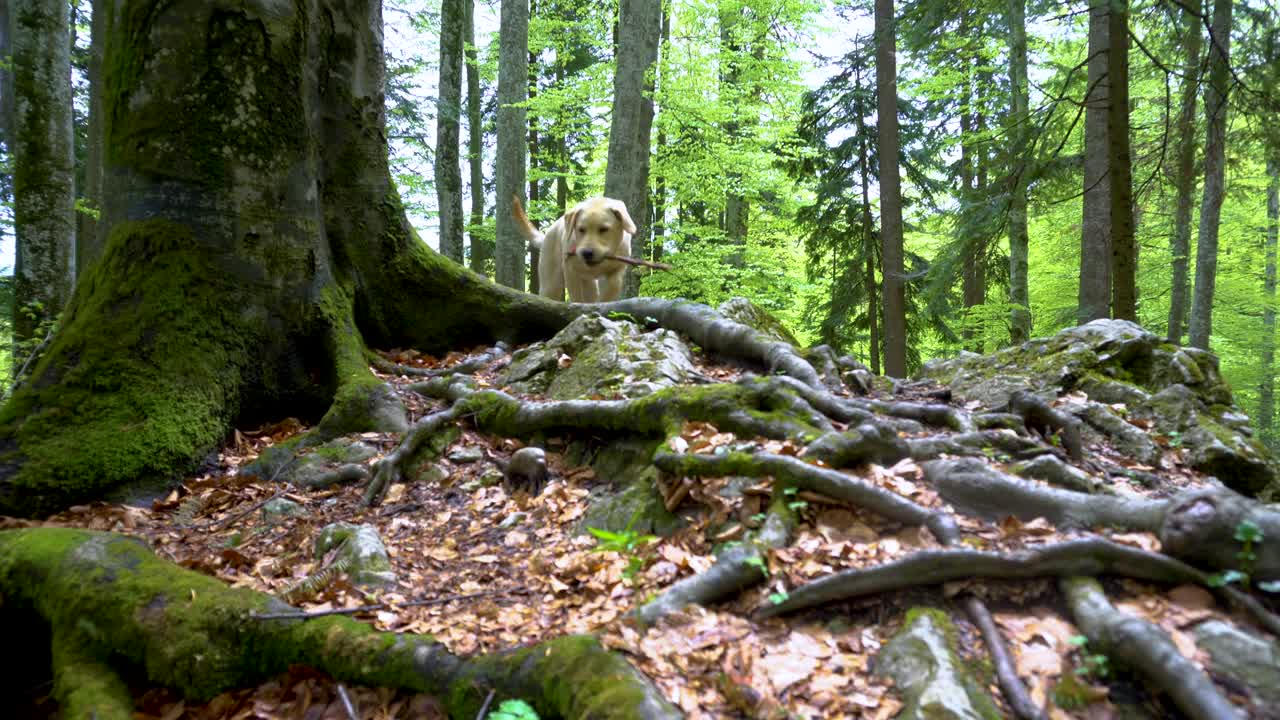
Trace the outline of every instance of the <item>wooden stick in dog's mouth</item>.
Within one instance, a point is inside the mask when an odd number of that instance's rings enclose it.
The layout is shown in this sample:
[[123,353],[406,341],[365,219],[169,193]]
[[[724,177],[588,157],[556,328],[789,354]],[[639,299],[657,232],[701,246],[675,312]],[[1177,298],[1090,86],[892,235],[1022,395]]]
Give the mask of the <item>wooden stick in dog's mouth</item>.
[[[602,259],[609,260],[613,260],[634,266],[640,266],[660,270],[669,271],[674,268],[669,264],[644,260],[628,256],[609,254],[605,254]],[[568,252],[565,257],[573,257],[577,254],[573,252]]]

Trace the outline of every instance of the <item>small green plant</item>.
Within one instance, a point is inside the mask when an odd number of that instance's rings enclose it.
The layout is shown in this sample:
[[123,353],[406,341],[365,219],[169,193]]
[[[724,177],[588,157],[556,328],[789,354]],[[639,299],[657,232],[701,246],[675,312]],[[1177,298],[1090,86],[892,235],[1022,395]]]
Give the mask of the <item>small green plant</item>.
[[614,532],[589,526],[588,531],[597,539],[598,544],[594,551],[599,552],[614,551],[627,558],[629,564],[624,572],[624,578],[628,580],[643,569],[647,559],[642,552],[643,548],[658,537],[652,535],[643,535],[632,529],[639,515],[638,510],[630,519],[625,529],[618,532]]
[[489,712],[486,716],[486,720],[539,720],[539,716],[532,706],[522,699],[504,700],[496,709]]
[[771,574],[763,556],[759,554],[755,554],[745,558],[744,562],[746,565],[758,568],[763,575],[767,578]]
[[807,507],[808,505],[807,501],[795,499],[798,492],[797,488],[793,487],[786,487],[784,490],[784,496],[788,498],[787,507],[793,512],[797,512]]
[[789,598],[789,594],[783,590],[769,594],[767,597],[768,601],[773,604],[776,605],[783,603]]
[[1070,637],[1069,642],[1079,647],[1083,664],[1075,669],[1075,673],[1082,677],[1109,678],[1112,671],[1108,656],[1103,653],[1094,653],[1089,651],[1087,637],[1080,635]]
[[[1208,580],[1208,584],[1212,587],[1222,587],[1233,583],[1237,583],[1243,586],[1248,586],[1257,560],[1255,546],[1264,539],[1264,534],[1257,524],[1248,520],[1243,520],[1237,525],[1234,535],[1234,539],[1241,543],[1241,549],[1235,554],[1240,563],[1238,568],[1211,575]],[[1266,583],[1269,587],[1274,583]]]
[[1182,433],[1175,430],[1167,433],[1166,438],[1167,438],[1168,446],[1172,448],[1178,448],[1182,446]]

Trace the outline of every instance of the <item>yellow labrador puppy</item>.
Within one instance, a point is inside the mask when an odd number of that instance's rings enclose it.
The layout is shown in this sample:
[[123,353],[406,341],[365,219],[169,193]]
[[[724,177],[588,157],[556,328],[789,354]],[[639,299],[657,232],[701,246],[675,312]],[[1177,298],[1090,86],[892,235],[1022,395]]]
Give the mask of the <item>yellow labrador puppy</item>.
[[616,199],[597,197],[583,201],[560,218],[544,233],[537,230],[528,219],[518,197],[513,197],[512,213],[521,231],[531,245],[542,246],[538,270],[541,296],[563,301],[566,288],[571,301],[584,303],[613,301],[620,296],[627,267],[624,263],[605,258],[609,255],[630,256],[631,238],[637,229],[623,202]]

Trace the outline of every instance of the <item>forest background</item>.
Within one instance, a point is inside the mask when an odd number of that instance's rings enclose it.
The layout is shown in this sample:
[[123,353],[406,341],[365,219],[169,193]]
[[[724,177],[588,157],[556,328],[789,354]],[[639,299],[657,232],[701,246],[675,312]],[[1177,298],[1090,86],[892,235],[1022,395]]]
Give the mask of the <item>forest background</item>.
[[[638,293],[716,304],[740,294],[775,313],[806,343],[825,342],[882,370],[879,167],[874,23],[871,3],[809,0],[670,0],[663,4],[662,38],[652,80],[655,111],[650,155],[647,257],[674,265],[674,272],[644,274]],[[1018,338],[1010,292],[1009,239],[1016,198],[1025,188],[1030,334],[1039,337],[1086,319],[1081,310],[1081,243],[1090,236],[1082,207],[1087,183],[1086,108],[1097,84],[1090,76],[1089,10],[1083,3],[923,0],[898,4],[896,28],[909,367],[966,350],[992,351]],[[1128,4],[1128,105],[1137,321],[1175,340],[1184,340],[1200,233],[1210,67],[1216,44],[1208,33],[1212,9],[1194,0],[1147,0]],[[1279,13],[1274,2],[1235,2],[1231,24],[1224,167],[1210,346],[1263,437],[1275,446],[1274,395],[1276,194],[1279,150],[1275,91]],[[446,107],[436,95],[442,32],[440,3],[386,0],[388,132],[393,174],[423,240],[438,248],[437,124],[442,113],[459,117],[467,264],[492,276],[496,215],[507,211],[495,194],[498,5],[464,0],[475,29],[467,70],[478,81],[479,103],[472,109],[467,83],[457,107]],[[529,22],[528,191],[531,217],[545,227],[569,205],[604,191],[617,41],[617,1],[533,0]],[[86,162],[90,3],[73,3],[73,65],[77,168]],[[1014,5],[1023,7],[1027,72],[1026,113],[1017,110],[1011,78]],[[1,265],[12,265],[11,181],[4,173]],[[474,126],[480,133],[479,184],[471,164]],[[1188,191],[1194,198],[1187,213],[1177,212]]]

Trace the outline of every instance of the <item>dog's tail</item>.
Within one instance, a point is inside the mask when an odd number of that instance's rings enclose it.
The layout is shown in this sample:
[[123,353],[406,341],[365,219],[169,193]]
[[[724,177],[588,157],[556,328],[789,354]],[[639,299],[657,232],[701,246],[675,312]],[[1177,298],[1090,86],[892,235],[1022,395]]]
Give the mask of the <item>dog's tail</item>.
[[532,223],[527,216],[518,195],[512,195],[512,215],[516,222],[520,232],[526,239],[529,245],[533,249],[540,249],[545,234],[538,230]]

